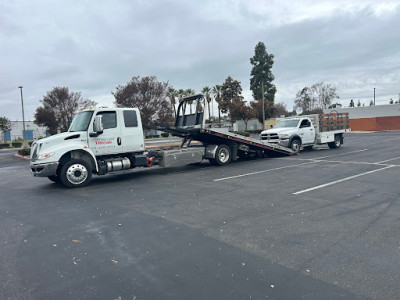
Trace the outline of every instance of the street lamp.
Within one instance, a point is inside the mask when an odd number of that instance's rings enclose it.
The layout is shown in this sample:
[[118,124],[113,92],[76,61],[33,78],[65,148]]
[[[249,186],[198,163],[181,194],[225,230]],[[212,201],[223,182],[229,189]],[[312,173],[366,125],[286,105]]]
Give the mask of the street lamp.
[[267,129],[265,127],[265,108],[264,93],[264,83],[262,80],[262,111],[263,121],[262,128],[263,130]]
[[374,107],[375,105],[375,92],[376,88],[374,88]]
[[22,111],[23,127],[23,140],[24,140],[23,144],[25,145],[26,138],[25,123],[24,112],[23,95],[22,90],[23,86],[18,86],[18,87],[20,90],[21,97]]

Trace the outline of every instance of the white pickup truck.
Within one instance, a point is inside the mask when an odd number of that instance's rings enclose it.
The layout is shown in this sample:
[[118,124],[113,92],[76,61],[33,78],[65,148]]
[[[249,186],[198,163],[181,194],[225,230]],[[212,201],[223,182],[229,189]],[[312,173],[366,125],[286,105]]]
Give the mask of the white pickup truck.
[[330,113],[328,114],[317,114],[290,118],[286,118],[277,123],[273,128],[262,131],[260,135],[261,140],[277,144],[281,146],[291,148],[294,153],[298,153],[301,148],[311,148],[315,145],[327,144],[331,148],[338,148],[343,142],[343,134],[350,131],[348,113]]

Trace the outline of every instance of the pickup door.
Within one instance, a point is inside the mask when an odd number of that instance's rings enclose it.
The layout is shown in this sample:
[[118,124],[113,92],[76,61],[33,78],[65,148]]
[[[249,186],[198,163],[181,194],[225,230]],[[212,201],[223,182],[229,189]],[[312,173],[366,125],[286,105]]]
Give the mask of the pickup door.
[[309,119],[303,119],[300,124],[299,129],[299,134],[302,140],[302,144],[313,144],[315,139],[315,130],[312,124]]

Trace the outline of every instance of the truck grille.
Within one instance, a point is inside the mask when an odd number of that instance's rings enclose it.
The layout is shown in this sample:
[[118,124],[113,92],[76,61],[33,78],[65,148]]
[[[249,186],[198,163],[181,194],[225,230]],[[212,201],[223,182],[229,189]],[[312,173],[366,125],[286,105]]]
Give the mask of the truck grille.
[[277,142],[279,141],[279,137],[278,134],[274,133],[269,133],[265,134],[261,134],[261,140],[267,140],[271,142]]

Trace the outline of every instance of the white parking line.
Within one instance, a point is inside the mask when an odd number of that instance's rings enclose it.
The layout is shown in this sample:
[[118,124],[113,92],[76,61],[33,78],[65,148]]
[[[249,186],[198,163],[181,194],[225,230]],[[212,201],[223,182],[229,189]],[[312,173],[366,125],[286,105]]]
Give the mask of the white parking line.
[[[342,153],[338,154],[313,158],[316,159],[320,159],[332,157],[336,157],[338,156],[361,152],[368,151],[368,149],[363,149],[359,150],[347,152]],[[304,158],[299,158],[291,156],[289,157],[278,158],[276,159],[285,160],[304,160]]]
[[214,179],[214,182],[237,178],[242,177],[259,174],[272,171],[280,170],[282,169],[295,167],[303,165],[316,163],[316,161],[312,161],[310,162],[302,163],[300,164],[287,166],[264,170],[255,172],[238,175],[227,177],[216,179]]
[[393,138],[385,140],[382,141],[384,142],[396,140],[399,140],[400,138],[400,137],[398,138]]
[[363,150],[359,150],[348,152],[346,152],[338,154],[337,154],[326,156],[314,158],[317,159],[322,159],[331,157],[335,157],[343,155],[345,155],[353,153],[357,153],[361,152],[368,151],[368,149],[361,149]]
[[380,164],[394,160],[400,159],[400,157],[397,157],[383,161],[377,162],[377,164]]
[[390,168],[395,167],[394,165],[390,165],[383,168],[363,173],[348,177],[338,180],[324,184],[317,186],[293,193],[294,195],[298,195],[304,193],[318,189],[328,186],[332,185],[349,180],[355,178],[366,175],[381,171]]

